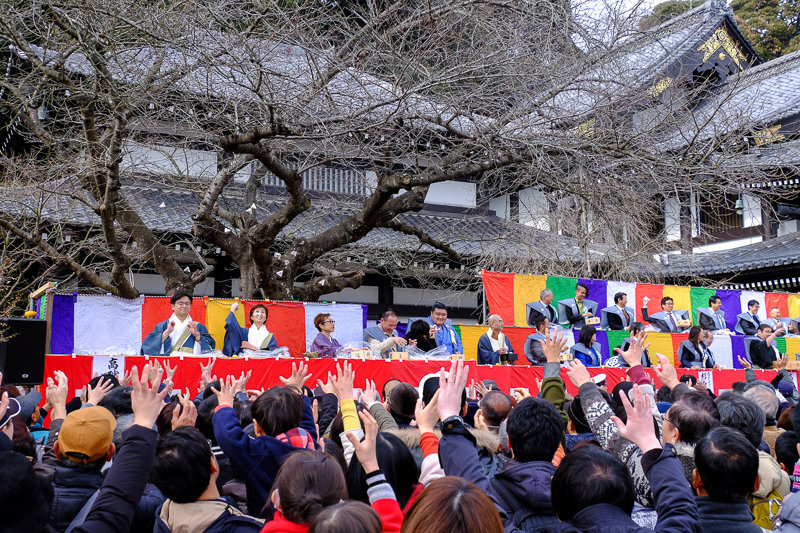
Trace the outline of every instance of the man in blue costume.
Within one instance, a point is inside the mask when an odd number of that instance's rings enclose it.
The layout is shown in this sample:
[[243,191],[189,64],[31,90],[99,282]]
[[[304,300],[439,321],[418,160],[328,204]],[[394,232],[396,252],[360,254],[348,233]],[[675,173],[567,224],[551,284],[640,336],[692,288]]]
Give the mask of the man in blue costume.
[[156,325],[153,330],[143,341],[141,351],[142,355],[169,355],[177,353],[199,354],[213,351],[215,343],[205,326],[192,320],[189,313],[191,308],[192,296],[184,291],[177,291],[170,299],[173,314],[169,319]]
[[447,319],[447,308],[445,304],[438,301],[433,304],[430,316],[423,319],[431,325],[430,333],[431,337],[435,337],[437,344],[446,348],[450,354],[463,353],[463,348],[461,339]]

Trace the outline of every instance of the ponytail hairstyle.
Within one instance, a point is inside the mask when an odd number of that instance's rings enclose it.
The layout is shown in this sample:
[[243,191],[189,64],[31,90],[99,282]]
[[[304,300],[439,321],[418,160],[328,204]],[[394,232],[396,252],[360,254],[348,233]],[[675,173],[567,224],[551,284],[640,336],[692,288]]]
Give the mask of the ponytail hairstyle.
[[286,519],[297,524],[310,524],[323,509],[347,498],[347,492],[344,475],[341,467],[333,457],[326,453],[307,450],[299,450],[289,455],[279,470],[272,489],[277,492],[280,510]]

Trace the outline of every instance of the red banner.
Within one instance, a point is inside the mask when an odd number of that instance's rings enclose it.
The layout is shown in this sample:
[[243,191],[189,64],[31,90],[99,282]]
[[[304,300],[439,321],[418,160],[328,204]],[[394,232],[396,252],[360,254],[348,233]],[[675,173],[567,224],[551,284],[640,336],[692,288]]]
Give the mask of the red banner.
[[[449,369],[450,363],[446,361],[428,361],[350,360],[356,373],[355,387],[364,389],[366,378],[373,380],[379,390],[388,379],[395,378],[416,386],[425,375],[437,372],[442,368]],[[280,385],[280,377],[290,377],[292,365],[304,359],[284,359],[226,358],[217,358],[212,374],[222,378],[228,375],[238,376],[243,371],[253,371],[248,387],[255,389]],[[490,379],[496,381],[500,390],[508,392],[514,387],[526,387],[533,395],[537,394],[536,379],[542,379],[542,367],[520,366],[498,366],[478,365],[473,361],[469,361],[470,378],[479,380]],[[70,380],[70,390],[74,391],[89,382],[92,376],[93,356],[70,356],[48,355],[45,360],[45,376],[50,378],[57,369],[65,372]],[[174,356],[156,358],[179,368],[174,378],[175,389],[189,389],[192,395],[196,394],[200,377],[200,363],[206,363],[206,358],[189,356],[183,357]],[[344,361],[333,359],[307,359],[313,377],[306,383],[313,389],[316,385],[316,378],[326,380],[328,372],[336,373],[336,364]],[[713,370],[714,392],[731,388],[733,382],[745,380],[745,370]],[[626,380],[626,369],[608,367],[588,368],[591,375],[605,373],[609,391],[620,382]],[[125,371],[137,366],[140,372],[149,359],[142,356],[127,356],[124,363]],[[566,370],[562,368],[562,376],[570,394],[576,394],[577,390],[567,378]],[[758,378],[769,381],[775,377],[776,371],[758,371]],[[678,369],[680,375],[688,373],[697,375],[697,371]],[[653,377],[652,371],[647,371]]]
[[515,274],[511,273],[489,272],[485,270],[481,272],[486,297],[490,313],[500,315],[503,321],[506,326],[524,326],[527,324],[515,324],[514,293],[514,282]]

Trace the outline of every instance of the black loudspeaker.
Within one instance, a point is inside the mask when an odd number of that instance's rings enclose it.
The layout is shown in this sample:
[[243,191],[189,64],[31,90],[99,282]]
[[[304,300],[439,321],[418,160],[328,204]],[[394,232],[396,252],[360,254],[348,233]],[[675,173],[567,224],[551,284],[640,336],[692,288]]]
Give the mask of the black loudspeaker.
[[5,339],[0,344],[0,370],[3,374],[3,384],[26,385],[35,385],[42,384],[44,380],[44,369],[47,325],[45,320],[23,319],[7,319],[0,319],[0,338]]

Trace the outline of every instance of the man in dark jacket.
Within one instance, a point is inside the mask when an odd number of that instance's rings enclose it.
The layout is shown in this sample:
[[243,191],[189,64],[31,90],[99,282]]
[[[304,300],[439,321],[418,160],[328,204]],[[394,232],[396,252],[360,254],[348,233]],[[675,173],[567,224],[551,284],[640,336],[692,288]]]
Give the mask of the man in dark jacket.
[[221,497],[216,484],[219,473],[219,466],[207,441],[197,429],[192,427],[181,427],[163,436],[159,440],[156,452],[156,463],[153,473],[156,484],[168,499],[159,510],[154,533],[189,530],[199,532],[259,532],[264,522],[243,514],[230,502]]
[[719,427],[710,431],[695,447],[695,465],[693,485],[698,495],[696,500],[700,516],[700,529],[705,533],[728,533],[733,531],[745,533],[761,533],[761,527],[753,523],[753,515],[747,498],[759,487],[759,459],[757,450],[741,433],[734,429],[726,427]]

